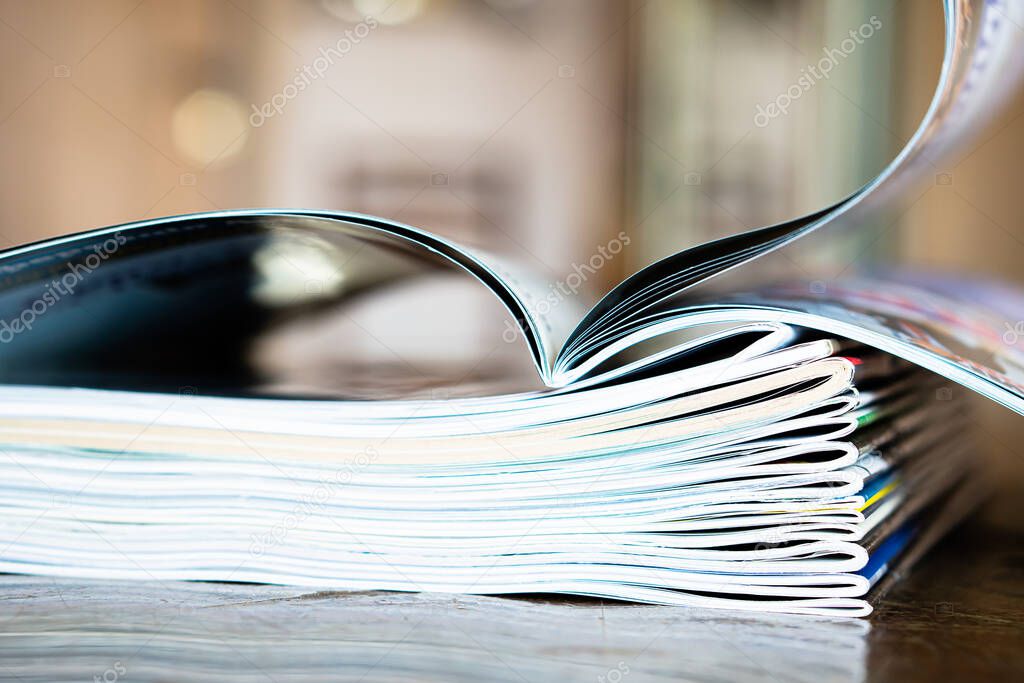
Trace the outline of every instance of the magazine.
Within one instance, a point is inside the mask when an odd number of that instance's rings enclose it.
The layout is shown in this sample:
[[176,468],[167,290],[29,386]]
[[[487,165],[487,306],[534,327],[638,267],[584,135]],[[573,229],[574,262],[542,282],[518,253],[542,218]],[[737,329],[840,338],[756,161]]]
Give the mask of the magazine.
[[[809,216],[685,249],[629,276],[590,307],[519,265],[396,222],[364,215],[293,209],[224,211],[138,222],[36,243],[0,253],[0,571],[79,578],[232,581],[348,589],[490,594],[555,593],[694,607],[859,616],[870,613],[872,591],[894,566],[919,554],[985,494],[972,451],[967,394],[974,392],[1024,414],[1024,294],[1009,287],[889,270],[824,279],[787,250],[804,235],[854,230],[933,174],[936,162],[963,147],[1019,82],[1024,48],[1014,25],[1024,24],[1024,8],[1004,1],[946,0],[946,53],[933,102],[914,137],[879,176],[842,201]],[[270,348],[290,362],[306,356],[280,340],[306,339],[355,305],[373,311],[384,292],[411,295],[453,278],[486,295],[495,311],[504,311],[537,376],[507,383],[483,360],[444,383],[364,362],[354,376],[367,382],[339,382],[320,369],[296,382],[252,367]],[[438,314],[460,304],[439,295],[426,304]],[[341,335],[327,342],[344,357],[354,341]]]

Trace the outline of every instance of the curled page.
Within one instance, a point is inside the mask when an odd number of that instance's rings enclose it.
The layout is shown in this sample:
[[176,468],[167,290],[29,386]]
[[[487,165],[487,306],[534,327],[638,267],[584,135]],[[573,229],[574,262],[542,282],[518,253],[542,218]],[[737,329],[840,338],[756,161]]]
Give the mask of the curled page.
[[[706,310],[720,304],[776,309],[770,318],[841,331],[828,321],[839,321],[850,336],[922,363],[1024,414],[1024,387],[1021,383],[1022,351],[1006,341],[1023,335],[1022,318],[1001,316],[993,296],[971,297],[968,308],[950,296],[950,290],[963,290],[934,282],[899,283],[900,300],[918,299],[927,303],[897,312],[892,302],[877,301],[873,309],[862,295],[852,302],[848,294],[865,283],[832,286],[837,296],[832,299],[814,264],[788,252],[787,245],[818,230],[823,239],[834,239],[836,230],[855,230],[904,195],[906,190],[935,172],[935,164],[964,146],[1015,90],[1024,72],[1024,47],[1019,27],[1024,21],[1024,6],[1002,0],[945,0],[945,54],[936,91],[923,121],[901,152],[876,178],[838,203],[804,217],[696,246],[660,260],[621,282],[592,309],[567,340],[554,371],[556,384],[574,379],[582,366],[592,367],[608,357],[608,341],[632,335],[656,322],[684,316],[691,305]],[[760,288],[773,285],[780,273],[808,281],[800,297],[781,298],[778,287],[761,293]],[[920,326],[920,333],[907,333],[910,322]],[[673,329],[699,324],[694,317]],[[808,317],[808,306],[823,316]],[[939,341],[961,339],[959,346]],[[958,311],[962,314],[946,315],[942,311]]]

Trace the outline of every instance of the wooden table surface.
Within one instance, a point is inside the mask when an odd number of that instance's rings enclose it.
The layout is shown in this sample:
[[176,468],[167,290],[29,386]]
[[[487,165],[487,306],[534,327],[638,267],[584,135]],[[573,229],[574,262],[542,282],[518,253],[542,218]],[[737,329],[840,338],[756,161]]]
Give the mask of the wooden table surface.
[[770,617],[580,600],[369,593],[311,593],[284,587],[186,583],[113,583],[0,575],[0,679],[20,681],[271,681],[577,681],[628,683],[651,680],[734,681],[883,681],[1024,680],[1024,526],[1016,518],[1022,507],[1014,497],[1004,497],[973,516],[886,594],[869,620],[831,620],[790,616]]

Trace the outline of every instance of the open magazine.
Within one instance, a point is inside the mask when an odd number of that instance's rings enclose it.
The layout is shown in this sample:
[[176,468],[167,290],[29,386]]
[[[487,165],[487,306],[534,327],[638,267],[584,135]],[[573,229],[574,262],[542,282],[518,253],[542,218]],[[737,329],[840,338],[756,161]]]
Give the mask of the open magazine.
[[[858,229],[965,143],[1017,84],[1024,49],[1017,35],[1024,8],[1007,2],[946,0],[946,54],[934,100],[914,137],[880,176],[843,200],[810,216],[686,249],[631,275],[588,309],[552,299],[553,286],[519,267],[413,228],[369,216],[305,210],[244,210],[192,215],[123,225],[25,246],[0,254],[0,571],[74,577],[261,582],[330,588],[496,594],[556,592],[664,604],[821,614],[866,615],[873,587],[959,519],[985,491],[973,461],[964,387],[1024,414],[1024,294],[1008,288],[886,271],[821,281],[810,267],[786,268],[787,248],[802,236]],[[308,338],[316,323],[393,290],[413,295],[434,278],[465,281],[509,314],[544,387],[504,390],[480,362],[460,379],[474,391],[399,390],[377,391],[340,383],[331,391],[283,391],[251,362],[280,338]],[[322,273],[313,292],[287,273]],[[385,370],[367,364],[363,375],[379,380]]]

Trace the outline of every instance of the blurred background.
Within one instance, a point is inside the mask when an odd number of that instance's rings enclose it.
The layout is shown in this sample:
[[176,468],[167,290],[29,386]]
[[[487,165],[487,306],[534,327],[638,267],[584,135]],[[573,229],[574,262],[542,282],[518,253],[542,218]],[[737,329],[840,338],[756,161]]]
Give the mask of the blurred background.
[[[0,150],[0,246],[149,217],[239,207],[308,207],[358,211],[395,219],[517,259],[554,283],[625,233],[629,243],[582,283],[583,294],[596,295],[658,257],[698,242],[807,213],[838,199],[873,177],[911,135],[931,96],[941,62],[943,17],[938,0],[292,0],[1,0],[0,5]],[[893,220],[831,248],[838,253],[904,257],[918,264],[1024,282],[1024,207],[1018,198],[1016,164],[1024,145],[1024,98],[1020,98]],[[1018,446],[1024,431],[1007,411],[985,409],[986,450],[1011,478],[1024,478]],[[828,53],[835,65],[826,77],[814,77],[782,114],[768,116],[765,108]],[[851,30],[866,29],[856,47],[836,55]]]

